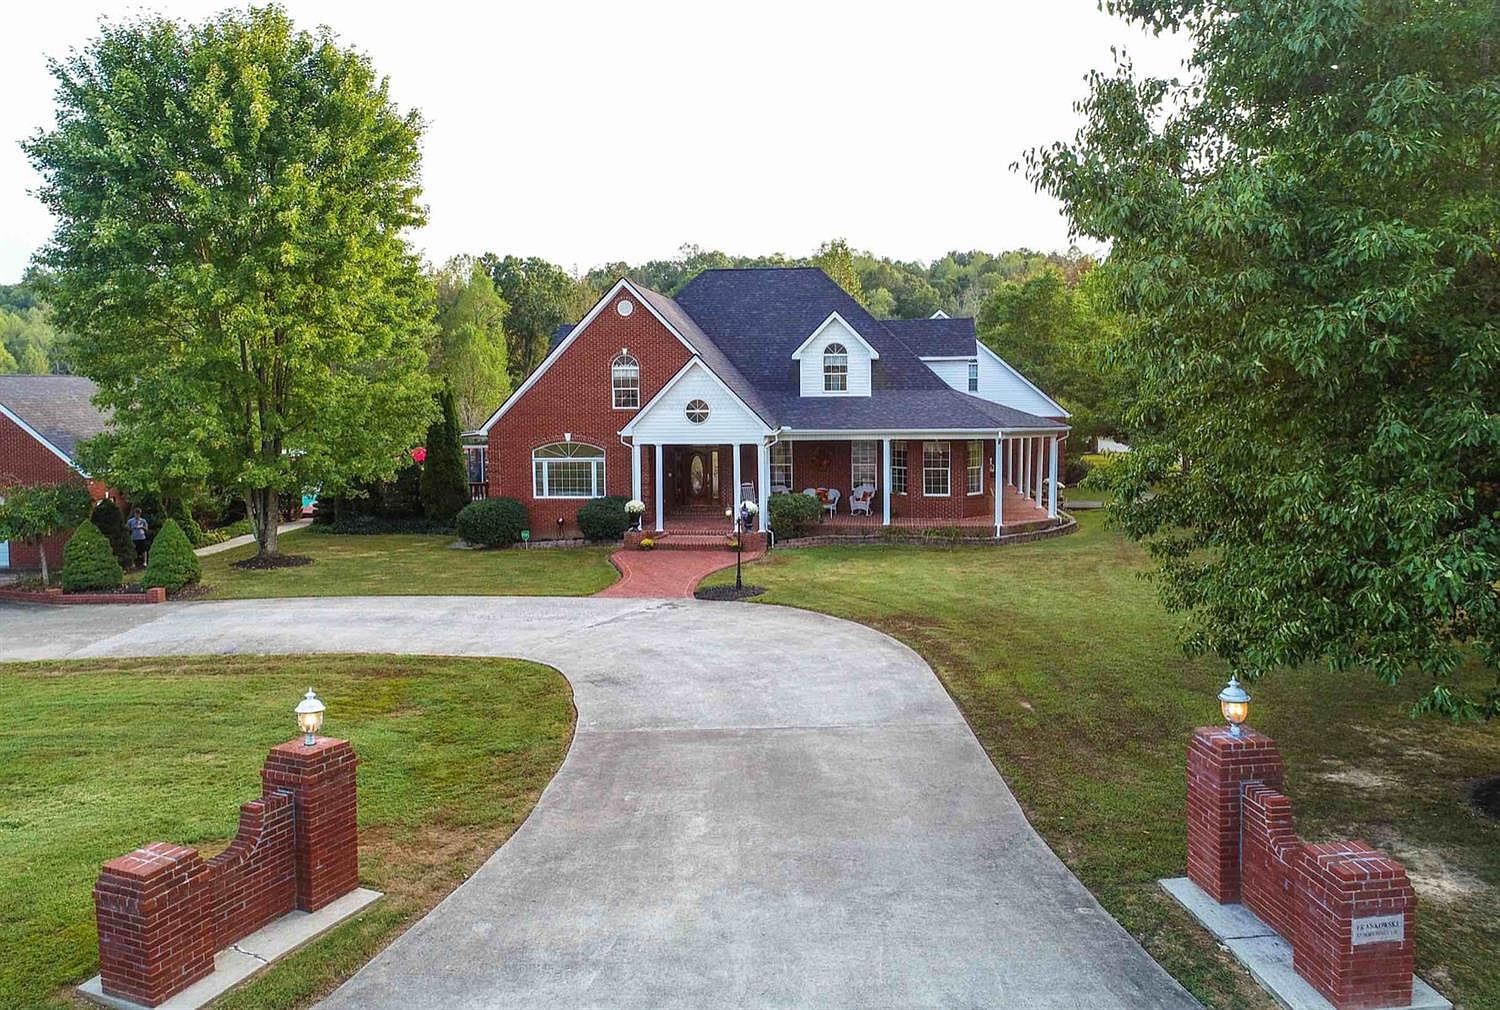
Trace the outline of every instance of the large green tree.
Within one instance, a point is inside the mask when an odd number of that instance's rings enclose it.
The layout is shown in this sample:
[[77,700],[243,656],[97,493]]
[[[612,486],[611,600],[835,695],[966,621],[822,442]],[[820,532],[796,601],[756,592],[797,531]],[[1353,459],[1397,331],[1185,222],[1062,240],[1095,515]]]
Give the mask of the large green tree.
[[39,194],[59,223],[39,261],[54,272],[44,291],[61,327],[76,337],[75,368],[100,384],[99,403],[114,410],[114,430],[103,445],[110,473],[129,486],[147,488],[204,481],[236,489],[246,497],[263,556],[277,553],[278,495],[318,481],[335,486],[392,472],[401,452],[420,438],[433,406],[422,343],[431,315],[431,290],[402,233],[423,222],[418,185],[420,117],[397,109],[365,55],[340,47],[328,30],[298,31],[279,7],[227,12],[195,26],[158,18],[104,24],[97,39],[51,68],[58,81],[56,125],[24,145],[44,181]]
[[492,280],[496,290],[509,308],[506,320],[513,385],[519,385],[543,361],[553,334],[561,323],[577,322],[597,298],[597,294],[559,267],[539,257],[524,258],[486,254],[479,258],[479,263]]
[[504,324],[508,309],[485,270],[469,257],[456,257],[435,274],[438,307],[437,330],[429,353],[432,370],[442,378],[456,399],[458,415],[465,430],[476,427],[511,394],[510,361]]
[[40,543],[42,539],[64,529],[76,526],[88,517],[91,503],[90,495],[83,482],[74,480],[53,484],[19,484],[0,481],[4,493],[0,497],[0,541],[13,540],[39,543],[41,576],[44,585],[50,584],[50,571],[45,545]]
[[1195,44],[1184,82],[1138,78],[1128,61],[1093,76],[1075,139],[1031,153],[1031,178],[1062,200],[1078,231],[1112,243],[1106,269],[1126,320],[1115,355],[1134,374],[1133,451],[1120,469],[1118,518],[1157,558],[1166,601],[1191,615],[1189,646],[1218,653],[1245,675],[1321,659],[1335,670],[1368,666],[1389,683],[1412,673],[1432,679],[1423,707],[1456,715],[1498,714],[1500,690],[1462,691],[1450,677],[1463,663],[1500,667],[1500,261],[1500,187],[1496,159],[1500,136],[1500,8],[1490,0],[1137,0],[1108,6],[1147,28],[1183,31]]

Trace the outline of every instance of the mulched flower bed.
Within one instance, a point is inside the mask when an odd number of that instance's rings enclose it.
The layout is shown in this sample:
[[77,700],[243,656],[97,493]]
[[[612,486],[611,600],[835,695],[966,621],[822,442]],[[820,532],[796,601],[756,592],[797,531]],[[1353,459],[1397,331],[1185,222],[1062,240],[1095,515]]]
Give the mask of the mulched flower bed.
[[239,561],[233,562],[231,566],[238,569],[255,570],[266,570],[304,566],[313,563],[314,559],[307,556],[278,554],[267,557],[254,557]]
[[701,600],[724,601],[737,601],[761,595],[767,591],[764,587],[745,585],[738,589],[732,585],[722,585],[699,588],[695,592],[695,597]]

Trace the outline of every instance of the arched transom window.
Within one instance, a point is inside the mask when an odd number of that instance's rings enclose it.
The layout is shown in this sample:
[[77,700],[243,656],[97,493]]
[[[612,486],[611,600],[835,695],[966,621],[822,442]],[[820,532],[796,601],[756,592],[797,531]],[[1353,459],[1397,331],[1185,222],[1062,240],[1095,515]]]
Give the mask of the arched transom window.
[[563,442],[540,447],[533,452],[534,498],[589,498],[602,497],[605,493],[605,454],[603,449],[589,445],[571,442]]
[[634,409],[640,407],[640,368],[638,360],[628,352],[623,352],[613,360],[611,368],[611,378],[613,405],[614,409]]
[[824,348],[823,359],[824,392],[846,392],[848,388],[848,351],[843,343],[830,343]]

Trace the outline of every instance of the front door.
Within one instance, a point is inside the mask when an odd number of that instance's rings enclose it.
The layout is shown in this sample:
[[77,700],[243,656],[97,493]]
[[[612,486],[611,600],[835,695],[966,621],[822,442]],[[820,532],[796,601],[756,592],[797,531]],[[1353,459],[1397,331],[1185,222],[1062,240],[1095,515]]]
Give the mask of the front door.
[[719,503],[718,449],[706,447],[687,447],[680,450],[673,470],[675,501],[679,508],[688,511],[716,511]]

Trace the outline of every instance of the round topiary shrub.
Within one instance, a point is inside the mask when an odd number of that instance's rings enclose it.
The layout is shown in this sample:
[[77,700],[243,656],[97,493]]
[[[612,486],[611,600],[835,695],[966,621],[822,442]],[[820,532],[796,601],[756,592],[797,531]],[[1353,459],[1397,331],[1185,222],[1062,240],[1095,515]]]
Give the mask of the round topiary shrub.
[[769,503],[769,523],[777,539],[790,539],[805,536],[812,531],[822,517],[823,509],[821,502],[813,496],[797,493],[785,493],[771,496]]
[[467,543],[493,547],[509,546],[519,541],[522,531],[528,528],[528,516],[524,506],[514,498],[498,497],[472,501],[461,510],[455,522],[458,535]]
[[633,521],[625,510],[626,496],[612,495],[589,500],[577,512],[577,525],[584,537],[590,540],[620,540]]
[[109,541],[92,522],[85,520],[64,546],[62,584],[64,592],[81,592],[119,588],[123,581],[123,571],[111,548]]
[[175,519],[167,519],[157,535],[150,550],[146,568],[140,584],[146,588],[161,586],[171,593],[189,584],[197,582],[201,576],[201,565],[186,534]]

